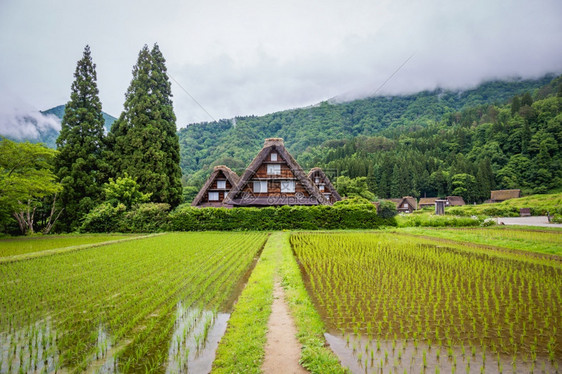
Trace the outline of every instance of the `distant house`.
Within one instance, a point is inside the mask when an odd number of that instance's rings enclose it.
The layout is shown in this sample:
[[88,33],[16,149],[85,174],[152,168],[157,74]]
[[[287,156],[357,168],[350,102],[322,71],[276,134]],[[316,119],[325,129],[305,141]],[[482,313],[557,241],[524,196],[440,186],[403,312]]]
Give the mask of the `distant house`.
[[339,194],[324,172],[321,168],[313,168],[308,172],[308,177],[316,186],[330,204],[343,200]]
[[521,196],[521,190],[519,189],[510,189],[508,190],[495,190],[491,191],[491,199],[485,202],[496,203],[515,198],[520,198]]
[[401,199],[397,205],[397,210],[400,212],[410,213],[417,209],[417,201],[414,197],[410,196],[406,196]]
[[248,167],[238,182],[228,194],[223,203],[233,206],[258,206],[303,205],[330,205],[329,201],[314,183],[308,177],[300,166],[286,149],[282,138],[271,138],[265,140],[264,146]]
[[223,165],[215,166],[213,171],[193,201],[191,205],[199,207],[231,207],[231,205],[223,203],[224,201],[230,191],[238,182],[239,178],[237,174],[229,168]]
[[464,199],[460,196],[447,196],[446,200],[447,200],[446,206],[462,206],[466,205]]
[[435,201],[439,198],[435,197],[431,197],[429,198],[420,198],[419,202],[418,204],[419,208],[430,207],[434,207],[435,205]]

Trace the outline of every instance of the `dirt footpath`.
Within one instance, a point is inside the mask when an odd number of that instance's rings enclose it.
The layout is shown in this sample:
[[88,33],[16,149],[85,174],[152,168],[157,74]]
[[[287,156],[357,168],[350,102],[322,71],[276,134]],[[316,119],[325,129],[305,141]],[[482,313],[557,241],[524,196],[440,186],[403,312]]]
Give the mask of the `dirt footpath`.
[[562,228],[562,224],[554,224],[548,223],[548,218],[545,216],[533,216],[529,217],[506,217],[504,218],[500,217],[496,218],[497,224],[514,225],[538,226],[543,227],[557,227]]
[[276,280],[274,287],[272,310],[268,324],[267,343],[265,349],[265,359],[262,368],[263,372],[267,374],[288,373],[308,373],[299,363],[301,353],[300,344],[296,337],[297,331],[293,320],[290,314],[289,308],[284,299],[284,292],[278,280]]

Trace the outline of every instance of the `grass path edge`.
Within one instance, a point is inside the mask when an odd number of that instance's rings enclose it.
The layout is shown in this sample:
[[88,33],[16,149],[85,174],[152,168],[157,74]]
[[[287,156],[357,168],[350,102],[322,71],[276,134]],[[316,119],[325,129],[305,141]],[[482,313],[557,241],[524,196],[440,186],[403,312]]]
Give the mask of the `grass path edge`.
[[301,357],[300,364],[312,373],[351,373],[348,369],[342,366],[336,355],[327,347],[324,335],[326,328],[319,314],[316,310],[308,293],[305,287],[301,272],[292,251],[289,239],[291,233],[284,233],[280,239],[282,247],[282,265],[280,269],[282,280],[282,285],[286,294],[286,300],[293,315],[298,332],[297,337],[302,346]]
[[164,235],[167,233],[156,233],[152,234],[135,236],[129,238],[125,238],[96,243],[92,243],[58,248],[34,252],[31,252],[18,255],[8,256],[0,258],[0,264],[7,263],[22,261],[33,259],[41,257],[50,256],[70,252],[91,248],[114,244],[129,241],[148,238],[156,236]]
[[265,354],[265,349],[267,328],[273,300],[273,294],[274,278],[278,261],[278,233],[274,233],[268,239],[259,259],[235,305],[229,320],[227,329],[218,346],[211,373],[260,373]]

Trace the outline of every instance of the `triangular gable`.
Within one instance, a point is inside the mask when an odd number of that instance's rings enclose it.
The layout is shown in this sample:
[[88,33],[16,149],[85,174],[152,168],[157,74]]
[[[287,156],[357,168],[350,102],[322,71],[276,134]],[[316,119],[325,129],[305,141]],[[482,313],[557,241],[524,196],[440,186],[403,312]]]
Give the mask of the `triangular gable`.
[[214,167],[213,171],[199,192],[196,196],[191,205],[194,206],[198,206],[201,202],[213,184],[218,178],[220,176],[224,175],[227,181],[231,184],[232,188],[230,191],[237,185],[239,178],[237,174],[229,168],[224,165],[220,165]]
[[248,167],[240,179],[238,184],[233,188],[224,202],[231,205],[241,194],[262,165],[270,153],[274,151],[286,162],[289,168],[298,182],[300,182],[307,192],[318,201],[318,204],[324,205],[328,203],[322,194],[314,184],[307,176],[303,170],[297,162],[286,149],[282,138],[270,138],[265,140],[264,146]]
[[321,168],[315,167],[317,168],[312,168],[309,172],[308,177],[316,186],[315,179],[316,177],[320,178],[325,186],[325,192],[331,193],[335,201],[341,201],[342,199],[336,189],[333,185],[330,180]]
[[400,207],[405,203],[409,204],[408,205],[408,210],[412,209],[413,210],[417,210],[417,203],[416,199],[410,196],[406,196],[401,199],[397,205],[397,209],[405,209]]

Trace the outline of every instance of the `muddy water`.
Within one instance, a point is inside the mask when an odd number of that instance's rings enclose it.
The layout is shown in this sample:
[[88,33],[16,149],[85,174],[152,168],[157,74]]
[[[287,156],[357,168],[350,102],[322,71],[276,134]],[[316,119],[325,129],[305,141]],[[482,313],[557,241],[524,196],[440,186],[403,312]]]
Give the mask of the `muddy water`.
[[504,354],[497,355],[490,350],[483,351],[480,347],[474,347],[474,352],[469,345],[464,347],[464,354],[462,348],[453,346],[450,352],[447,346],[427,345],[420,342],[417,346],[411,341],[379,341],[360,336],[335,334],[326,333],[325,337],[330,347],[338,357],[344,366],[348,367],[353,373],[419,373],[423,372],[434,373],[438,372],[449,373],[557,373],[562,370],[562,358],[556,358],[553,364],[547,357],[537,356],[536,362],[532,362],[530,356],[520,355],[514,360],[512,356]]
[[226,330],[227,324],[230,314],[226,313],[215,313],[211,311],[191,308],[184,308],[181,303],[178,304],[175,328],[170,344],[168,355],[167,373],[210,373],[219,342]]
[[0,333],[0,373],[16,373],[21,372],[26,373],[55,372],[59,365],[59,353],[56,344],[56,332],[54,330],[50,319],[46,319],[37,322],[33,325],[26,328],[9,333]]

